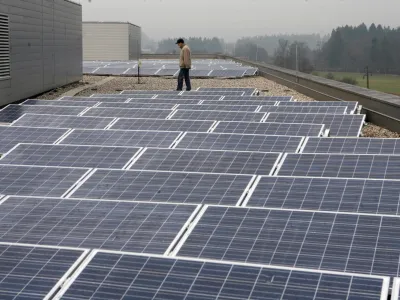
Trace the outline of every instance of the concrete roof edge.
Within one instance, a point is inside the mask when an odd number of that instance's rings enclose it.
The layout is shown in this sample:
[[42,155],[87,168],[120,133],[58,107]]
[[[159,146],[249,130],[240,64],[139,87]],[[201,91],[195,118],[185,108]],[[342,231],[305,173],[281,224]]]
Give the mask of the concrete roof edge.
[[[84,25],[85,23],[88,24],[126,24],[130,25],[140,28],[142,27],[139,26],[129,22],[115,21],[83,21]],[[67,1],[69,0],[65,0]]]

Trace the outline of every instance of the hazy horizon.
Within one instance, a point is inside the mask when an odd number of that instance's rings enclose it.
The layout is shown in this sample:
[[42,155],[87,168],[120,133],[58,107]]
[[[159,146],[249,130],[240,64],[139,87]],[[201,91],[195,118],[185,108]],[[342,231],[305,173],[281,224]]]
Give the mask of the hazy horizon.
[[141,26],[143,31],[151,38],[158,39],[181,36],[204,36],[208,37],[217,36],[232,41],[244,36],[283,34],[314,34],[327,35],[336,27],[346,25],[356,26],[364,22],[368,26],[373,23],[396,28],[400,26],[398,16],[400,9],[400,0],[384,0],[368,3],[364,0],[218,0],[204,0],[200,1],[192,0],[98,0],[81,0],[84,21],[112,21],[129,22]]

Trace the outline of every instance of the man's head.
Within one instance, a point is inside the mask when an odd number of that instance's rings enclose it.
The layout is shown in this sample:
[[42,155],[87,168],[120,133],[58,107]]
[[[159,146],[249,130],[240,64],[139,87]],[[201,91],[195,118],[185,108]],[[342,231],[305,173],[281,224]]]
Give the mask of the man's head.
[[179,38],[176,43],[177,44],[179,48],[183,48],[183,47],[185,44],[183,39],[181,38]]

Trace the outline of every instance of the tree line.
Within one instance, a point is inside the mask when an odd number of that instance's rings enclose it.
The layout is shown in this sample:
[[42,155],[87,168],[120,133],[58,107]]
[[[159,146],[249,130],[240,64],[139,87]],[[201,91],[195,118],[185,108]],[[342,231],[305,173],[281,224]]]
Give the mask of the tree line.
[[[191,37],[186,40],[194,53],[226,53],[256,61],[274,64],[278,66],[295,70],[298,66],[299,71],[310,73],[315,70],[320,71],[362,72],[367,65],[372,73],[395,74],[400,74],[400,28],[391,28],[373,24],[368,27],[364,24],[357,26],[345,26],[334,29],[330,36],[321,36],[317,34],[303,35],[281,35],[246,37],[241,38],[234,43],[227,43],[222,39],[216,37],[212,38]],[[170,38],[159,41],[156,53],[180,53],[175,44],[177,38]],[[297,67],[296,64],[296,50],[297,54]]]
[[[313,38],[319,39],[317,35],[311,37],[311,47],[306,40],[307,35],[293,36],[289,39],[282,38],[277,41],[272,56],[269,56],[268,62],[278,66],[295,70],[296,68],[296,47],[297,49],[298,67],[299,71],[309,73],[315,70],[321,71],[362,72],[368,66],[370,71],[374,73],[391,74],[400,74],[400,28],[391,28],[373,24],[369,28],[364,24],[357,26],[345,26],[334,29],[329,37],[320,38],[318,43]],[[265,38],[259,38],[255,37],[242,39],[237,42],[239,43],[251,45],[253,40],[268,40]],[[252,52],[248,49],[247,56],[250,57]]]
[[[191,37],[187,38],[184,38],[185,42],[189,45],[193,53],[205,54],[224,53],[225,44],[223,40],[216,37],[211,38],[195,37]],[[169,39],[164,39],[159,42],[158,47],[156,53],[163,54],[174,54],[178,53],[177,45],[175,44],[178,38],[167,38]]]
[[341,71],[352,72],[362,72],[367,65],[372,72],[381,73],[385,73],[400,74],[400,27],[396,29],[373,24],[369,28],[364,24],[355,27],[349,26],[339,27],[333,30],[329,40],[319,49],[315,50],[315,66],[317,70]]
[[268,35],[249,37],[243,37],[236,42],[239,44],[253,44],[265,49],[268,53],[273,54],[278,46],[280,40],[288,41],[289,45],[295,42],[302,43],[306,44],[309,48],[313,50],[321,47],[321,44],[325,42],[329,39],[329,35],[323,36],[316,34],[279,34],[277,35]]

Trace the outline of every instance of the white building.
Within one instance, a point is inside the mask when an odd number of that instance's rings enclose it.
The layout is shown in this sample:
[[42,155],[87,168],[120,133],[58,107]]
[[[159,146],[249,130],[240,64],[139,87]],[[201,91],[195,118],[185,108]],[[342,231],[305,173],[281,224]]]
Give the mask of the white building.
[[114,22],[83,22],[83,58],[85,61],[98,60],[135,60],[140,58],[141,48],[141,28],[130,23]]
[[45,0],[41,1],[33,0],[18,1],[14,0],[1,0],[0,5],[0,106],[36,95],[66,84],[78,81],[82,78],[82,7],[77,3],[65,0]]

